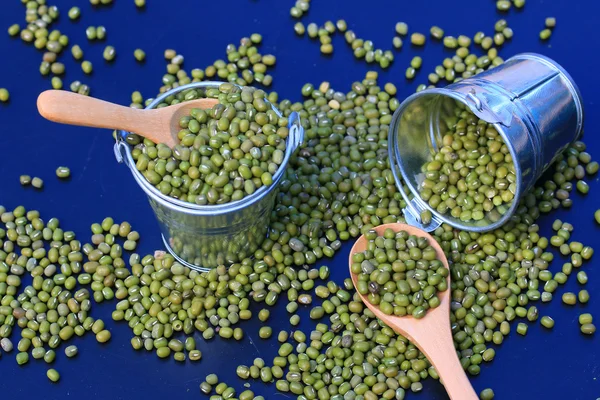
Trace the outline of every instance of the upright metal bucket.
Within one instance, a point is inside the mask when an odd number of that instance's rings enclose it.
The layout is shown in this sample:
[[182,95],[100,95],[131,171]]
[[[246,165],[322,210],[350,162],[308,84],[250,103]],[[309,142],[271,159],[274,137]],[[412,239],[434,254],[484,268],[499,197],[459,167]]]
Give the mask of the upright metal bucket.
[[[147,195],[159,223],[164,243],[167,248],[179,262],[191,268],[205,272],[220,265],[229,265],[253,255],[267,236],[271,212],[273,208],[278,187],[291,156],[303,141],[304,133],[298,114],[294,112],[288,118],[289,132],[284,160],[274,175],[272,184],[258,189],[255,193],[240,200],[220,205],[196,205],[164,195],[151,184],[144,177],[136,168],[130,146],[124,141],[129,132],[120,131],[115,145],[115,154],[118,161],[123,162],[128,166],[135,180]],[[218,87],[223,82],[198,82],[175,88],[161,95],[145,108],[153,109],[167,97],[189,89],[200,88],[206,89]],[[272,105],[273,110],[281,117],[280,112]]]
[[[435,230],[443,221],[459,229],[479,232],[491,230],[503,225],[515,211],[520,200],[557,156],[561,152],[581,134],[583,129],[583,106],[580,92],[570,75],[553,60],[537,54],[525,53],[511,58],[501,65],[475,76],[441,88],[428,89],[415,94],[406,99],[394,113],[389,132],[388,149],[390,162],[396,183],[407,204],[404,214],[408,222],[429,231]],[[450,129],[456,108],[467,108],[479,118],[493,125],[501,136],[509,150],[515,165],[516,181],[513,202],[494,208],[478,221],[465,222],[448,214],[439,213],[420,197],[419,187],[425,178],[421,168],[441,146],[441,138]],[[420,212],[429,209],[433,215],[432,222],[426,225],[421,223]],[[404,191],[403,185],[408,187],[413,197]]]

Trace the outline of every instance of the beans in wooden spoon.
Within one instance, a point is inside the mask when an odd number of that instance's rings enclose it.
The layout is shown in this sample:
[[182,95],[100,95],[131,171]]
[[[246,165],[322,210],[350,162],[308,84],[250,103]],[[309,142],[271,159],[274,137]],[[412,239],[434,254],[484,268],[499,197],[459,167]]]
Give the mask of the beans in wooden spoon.
[[[478,396],[473,389],[461,365],[454,347],[450,326],[450,294],[448,290],[438,292],[439,306],[430,309],[425,317],[420,319],[409,316],[400,317],[386,314],[376,305],[372,304],[367,297],[358,291],[359,282],[357,274],[352,272],[353,256],[357,253],[363,252],[367,249],[368,239],[363,234],[355,243],[350,252],[349,261],[351,276],[353,282],[363,302],[375,315],[398,333],[406,337],[423,352],[439,374],[449,396],[453,400],[477,400]],[[438,260],[448,269],[448,262],[442,249],[432,236],[419,229],[402,223],[393,223],[378,226],[374,229],[381,237],[388,228],[395,232],[404,231],[411,235],[427,239],[430,246],[435,250]],[[447,284],[449,288],[449,274],[446,275]]]

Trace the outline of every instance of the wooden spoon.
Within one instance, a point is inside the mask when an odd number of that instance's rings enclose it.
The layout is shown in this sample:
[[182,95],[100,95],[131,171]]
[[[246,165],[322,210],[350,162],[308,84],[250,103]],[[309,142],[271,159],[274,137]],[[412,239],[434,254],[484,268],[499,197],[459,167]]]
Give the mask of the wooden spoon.
[[173,148],[179,142],[177,135],[180,130],[179,121],[181,117],[189,114],[190,110],[194,108],[209,109],[219,102],[215,99],[197,99],[162,108],[150,110],[141,110],[123,106],[86,96],[60,90],[48,90],[40,94],[37,101],[38,112],[45,118],[59,123],[82,126],[123,130],[136,133],[149,139],[155,143],[163,143]]
[[[365,305],[380,319],[396,332],[406,337],[421,350],[435,368],[451,400],[477,400],[478,396],[475,392],[459,361],[453,342],[450,325],[450,289],[438,294],[441,303],[438,307],[428,310],[426,316],[421,319],[416,319],[411,316],[399,317],[385,314],[376,306],[370,303],[366,297],[358,293]],[[396,223],[391,223],[378,226],[374,229],[379,235],[383,235],[385,229],[390,228],[396,232],[403,230],[412,235],[428,238],[429,243],[436,252],[438,259],[449,269],[448,262],[442,249],[434,238],[422,230],[406,224]],[[368,241],[364,235],[361,235],[352,247],[349,258],[349,265],[351,269],[353,254],[363,252],[366,248]],[[350,271],[351,276],[354,286],[357,286],[358,276]],[[450,276],[448,276],[448,288],[450,288]]]

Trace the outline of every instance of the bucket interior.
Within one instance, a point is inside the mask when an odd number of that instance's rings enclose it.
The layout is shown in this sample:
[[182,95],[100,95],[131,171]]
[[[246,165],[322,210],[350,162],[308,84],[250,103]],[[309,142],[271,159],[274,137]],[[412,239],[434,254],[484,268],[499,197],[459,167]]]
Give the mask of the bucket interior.
[[[442,157],[440,175],[449,176],[441,172],[450,165],[454,168],[461,159],[457,157],[461,149],[452,148],[448,141],[460,131],[460,127],[466,120],[471,122],[479,120],[464,99],[455,93],[441,89],[432,89],[409,98],[397,112],[393,122],[390,149],[398,185],[404,184],[408,187],[410,194],[405,193],[405,199],[411,200],[417,211],[430,210],[434,217],[457,228],[474,231],[485,231],[501,225],[509,218],[515,208],[520,193],[517,173],[509,174],[508,179],[498,180],[499,189],[494,187],[478,189],[485,184],[469,183],[465,195],[461,195],[461,191],[433,192],[443,198],[452,197],[462,207],[471,207],[471,219],[468,213],[459,214],[450,209],[444,210],[444,206],[436,207],[436,201],[432,201],[431,190],[427,193],[424,186],[436,183],[443,186],[444,177],[436,178],[435,174],[431,174],[432,161],[439,161]],[[489,201],[480,202],[489,198],[485,195],[507,191],[512,191],[513,199],[509,201],[511,194],[505,193],[501,204],[494,204],[494,197]],[[516,157],[514,149],[509,145],[502,149],[505,159],[511,159],[514,168]],[[501,125],[488,123],[488,128],[495,129],[499,138],[506,144],[506,136]],[[461,172],[460,180],[472,182],[475,174],[468,178],[464,168],[456,170]],[[458,187],[455,173],[453,182],[446,181],[446,187]],[[475,202],[465,201],[465,197],[474,198],[472,194],[478,194]],[[492,173],[494,166],[490,165],[490,170],[488,175]],[[468,129],[479,129],[479,124]],[[472,173],[476,167],[468,168]],[[487,129],[483,137],[489,135]],[[489,130],[491,136],[495,131]],[[402,177],[402,183],[397,179]]]

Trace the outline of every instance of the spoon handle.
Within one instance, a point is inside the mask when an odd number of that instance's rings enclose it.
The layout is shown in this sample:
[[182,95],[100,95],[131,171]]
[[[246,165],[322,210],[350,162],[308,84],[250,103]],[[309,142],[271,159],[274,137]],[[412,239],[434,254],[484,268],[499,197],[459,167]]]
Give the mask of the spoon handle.
[[436,327],[429,326],[427,330],[421,331],[416,341],[417,345],[427,357],[438,373],[443,384],[451,400],[478,400],[479,398],[472,386],[457,356],[448,323],[445,331],[441,325]]
[[74,125],[100,128],[117,129],[123,129],[129,131],[139,131],[143,126],[147,125],[152,116],[145,113],[144,111],[122,106],[94,98],[61,90],[48,90],[41,93],[38,98],[37,103],[38,110],[43,117],[49,120],[60,123]]

